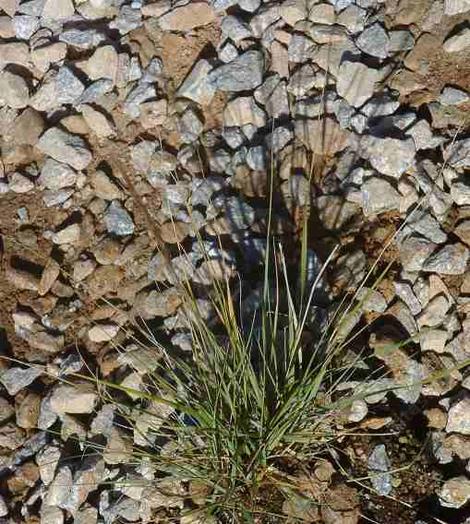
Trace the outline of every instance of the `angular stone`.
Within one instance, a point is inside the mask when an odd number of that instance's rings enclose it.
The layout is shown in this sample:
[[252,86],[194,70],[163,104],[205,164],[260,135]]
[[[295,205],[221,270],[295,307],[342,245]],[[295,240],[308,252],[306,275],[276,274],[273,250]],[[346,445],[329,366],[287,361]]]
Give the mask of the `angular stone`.
[[13,18],[13,26],[15,33],[17,39],[24,40],[29,40],[39,27],[39,18],[35,16],[27,15],[18,15]]
[[415,156],[415,147],[412,139],[402,140],[391,138],[379,138],[370,136],[364,146],[370,162],[373,167],[379,172],[391,177],[398,178],[404,173],[413,165]]
[[381,444],[375,447],[368,459],[368,466],[371,471],[371,482],[373,487],[380,495],[385,496],[390,494],[392,490],[392,480],[391,476],[388,472],[391,468],[391,464],[386,451],[385,445]]
[[311,119],[306,120],[302,119],[297,120],[295,124],[295,134],[300,141],[310,150],[319,155],[333,155],[339,151],[342,151],[348,144],[349,132],[341,128],[334,118],[328,117],[324,117],[326,118],[313,120]]
[[209,80],[209,74],[212,70],[212,67],[207,60],[203,59],[198,61],[177,91],[178,97],[188,98],[202,105],[208,105],[212,99],[215,93],[215,87]]
[[421,271],[425,262],[438,245],[422,238],[414,237],[409,237],[403,241],[400,247],[400,259],[404,269],[407,271],[412,272]]
[[40,185],[52,190],[62,189],[74,185],[77,179],[77,174],[71,167],[66,164],[58,162],[54,159],[48,158],[42,167],[40,176],[38,178],[38,182]]
[[424,271],[447,275],[460,275],[466,273],[467,265],[470,255],[470,251],[464,244],[458,243],[456,244],[446,245],[438,251],[427,258],[422,268]]
[[41,137],[38,142],[37,146],[40,151],[56,160],[67,164],[78,170],[85,169],[92,159],[91,153],[82,138],[55,127],[47,130]]
[[470,101],[470,97],[466,91],[450,86],[445,86],[439,97],[439,103],[446,105],[459,105]]
[[98,324],[94,326],[88,330],[88,336],[91,341],[97,343],[107,342],[111,340],[116,336],[120,329],[119,325],[112,323],[108,323],[106,324]]
[[387,33],[379,23],[375,23],[363,30],[357,39],[356,42],[357,47],[362,51],[372,56],[384,59],[388,56],[390,43]]
[[465,27],[456,34],[445,41],[443,45],[443,49],[448,53],[454,53],[462,51],[466,49],[470,46],[470,28]]
[[105,214],[104,219],[106,226],[108,232],[120,236],[124,236],[132,234],[134,231],[135,227],[131,217],[127,211],[122,206],[119,201],[115,200],[111,202]]
[[93,389],[93,387],[87,384],[78,384],[74,385],[60,384],[54,389],[50,398],[50,406],[52,410],[59,415],[62,415],[66,413],[73,414],[91,413],[96,405],[98,399],[98,395]]
[[396,209],[399,209],[401,197],[397,190],[385,179],[377,177],[370,177],[361,185],[363,213],[368,216]]
[[108,116],[88,105],[83,105],[81,108],[81,112],[87,124],[92,131],[94,133],[100,138],[105,138],[113,136],[116,134],[115,126]]
[[228,103],[224,111],[224,123],[226,127],[238,126],[240,127],[249,124],[251,124],[258,128],[263,127],[266,123],[266,116],[263,110],[257,105],[252,97],[238,97]]
[[0,374],[0,381],[11,396],[16,395],[20,391],[29,385],[42,374],[41,370],[35,367],[21,368],[15,367],[17,368],[10,368]]
[[264,66],[264,58],[260,51],[251,50],[246,52],[238,57],[233,61],[214,70],[209,75],[209,79],[216,89],[224,91],[243,91],[253,89],[257,87],[262,83]]
[[170,31],[176,31],[185,32],[198,27],[212,23],[216,18],[216,14],[213,8],[205,2],[201,2],[195,1],[183,6],[175,8],[163,15],[158,20],[158,24],[163,30]]
[[449,433],[454,432],[466,435],[470,435],[470,398],[464,398],[456,403],[449,409],[446,430]]
[[118,55],[115,49],[112,45],[105,45],[96,49],[92,56],[88,59],[83,67],[84,70],[90,79],[94,80],[102,78],[108,78],[112,80],[116,79],[118,64]]
[[35,67],[41,71],[46,72],[49,68],[50,64],[59,62],[64,59],[67,53],[67,45],[62,42],[56,42],[49,45],[39,47],[35,47],[31,52],[31,59]]
[[376,82],[379,80],[379,72],[359,62],[343,62],[339,69],[337,81],[337,91],[339,95],[349,102],[349,104],[355,107],[359,107],[365,103],[373,94]]

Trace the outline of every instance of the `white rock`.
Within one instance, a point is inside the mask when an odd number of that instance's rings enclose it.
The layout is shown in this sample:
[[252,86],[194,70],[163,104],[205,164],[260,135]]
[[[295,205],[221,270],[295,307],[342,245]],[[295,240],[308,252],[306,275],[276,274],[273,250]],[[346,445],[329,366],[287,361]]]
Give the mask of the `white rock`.
[[104,138],[112,136],[116,133],[114,125],[106,115],[89,105],[85,105],[81,107],[82,115],[90,129],[100,138]]
[[464,50],[470,46],[470,28],[466,27],[453,36],[449,38],[444,42],[443,47],[444,51],[448,53],[452,53],[459,52]]

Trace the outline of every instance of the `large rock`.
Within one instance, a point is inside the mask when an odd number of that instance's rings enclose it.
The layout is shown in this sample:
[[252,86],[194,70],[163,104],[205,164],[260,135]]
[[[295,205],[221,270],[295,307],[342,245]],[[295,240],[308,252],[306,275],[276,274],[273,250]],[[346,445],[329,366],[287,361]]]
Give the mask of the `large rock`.
[[0,375],[0,381],[11,396],[15,395],[21,390],[29,385],[41,375],[41,370],[34,367],[24,368],[19,368],[11,368],[7,370]]
[[464,398],[455,404],[449,409],[447,422],[446,429],[447,432],[455,432],[460,433],[466,435],[470,435],[470,398]]
[[212,71],[209,75],[209,79],[216,88],[223,91],[230,91],[234,92],[254,89],[260,85],[263,79],[264,63],[263,55],[260,51],[252,50],[246,52],[231,62],[220,67]]
[[392,210],[399,209],[401,197],[397,190],[385,179],[377,177],[370,177],[361,185],[362,197],[362,203],[364,214],[367,216]]
[[256,103],[252,97],[238,97],[228,103],[224,111],[224,123],[226,127],[239,126],[243,126],[249,124],[253,125],[257,128],[263,127],[266,123],[266,117],[265,113]]
[[379,23],[374,23],[363,31],[357,39],[356,42],[357,47],[363,52],[376,57],[384,59],[388,56],[390,43],[387,33]]
[[51,159],[47,159],[41,170],[41,174],[37,180],[40,184],[48,189],[57,190],[72,186],[75,184],[77,178],[77,174],[71,167],[66,164],[58,162],[50,158]]
[[379,71],[368,67],[364,64],[360,62],[343,62],[339,69],[337,81],[337,91],[339,95],[349,102],[349,104],[355,107],[360,107],[373,95],[376,82],[379,80]]
[[470,255],[469,249],[463,243],[453,244],[447,245],[435,253],[432,254],[426,261],[422,269],[427,272],[433,272],[446,275],[460,275],[465,273]]
[[42,17],[47,19],[58,20],[65,20],[73,16],[74,12],[74,5],[72,0],[45,0],[44,7],[42,13]]
[[92,155],[85,142],[81,137],[74,135],[55,127],[47,130],[41,137],[38,142],[37,146],[40,151],[58,161],[69,165],[78,170],[86,168],[92,159]]

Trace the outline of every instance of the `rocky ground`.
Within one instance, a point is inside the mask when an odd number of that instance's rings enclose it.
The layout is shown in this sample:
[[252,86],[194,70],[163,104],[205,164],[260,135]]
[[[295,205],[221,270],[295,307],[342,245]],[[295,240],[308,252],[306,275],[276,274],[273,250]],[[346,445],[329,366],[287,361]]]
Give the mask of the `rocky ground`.
[[[203,289],[215,278],[238,271],[247,282],[263,259],[268,174],[273,167],[279,179],[275,215],[276,232],[287,242],[295,237],[302,212],[310,208],[313,223],[310,256],[313,266],[338,242],[344,246],[328,278],[333,291],[354,287],[407,216],[408,222],[383,256],[393,266],[379,290],[372,293],[363,308],[366,315],[385,317],[384,328],[367,340],[374,357],[390,371],[380,386],[415,383],[410,387],[356,401],[347,420],[371,435],[343,443],[356,477],[375,474],[367,489],[331,488],[337,504],[330,512],[310,510],[307,522],[470,523],[470,383],[465,366],[470,356],[470,141],[468,137],[470,100],[470,0],[158,0],[152,4],[142,0],[0,0],[0,227],[3,268],[0,277],[0,353],[21,361],[43,365],[47,371],[0,359],[0,521],[51,524],[165,521],[181,507],[181,497],[161,496],[151,466],[143,459],[135,465],[124,430],[113,419],[115,408],[92,389],[77,389],[63,381],[72,373],[84,370],[84,361],[111,380],[139,389],[158,356],[157,349],[142,347],[128,335],[135,317],[145,319],[160,338],[187,352],[191,348],[176,279],[188,278],[201,290],[200,307],[206,306]],[[392,354],[381,352],[381,342],[398,336],[416,341]],[[133,440],[140,446],[143,434],[152,439],[149,421],[142,418]],[[88,441],[99,442],[104,453],[81,460]],[[451,370],[434,383],[415,384],[434,370]],[[203,235],[211,260],[205,260],[196,234]],[[305,508],[285,508],[288,519],[306,513]],[[111,490],[106,482],[127,481]],[[311,188],[307,179],[311,167],[315,178]]]

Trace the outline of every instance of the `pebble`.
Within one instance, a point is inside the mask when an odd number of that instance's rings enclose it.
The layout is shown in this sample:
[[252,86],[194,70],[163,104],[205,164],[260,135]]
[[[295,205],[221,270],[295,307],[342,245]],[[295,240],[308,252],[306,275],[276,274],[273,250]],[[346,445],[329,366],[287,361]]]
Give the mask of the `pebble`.
[[78,170],[86,168],[92,159],[92,155],[85,142],[81,137],[71,134],[56,127],[47,130],[39,139],[37,146],[40,151],[56,160],[56,161],[65,163]]
[[81,233],[81,229],[79,224],[75,223],[65,227],[53,234],[52,238],[52,242],[59,245],[68,244],[75,244],[79,241]]
[[224,91],[229,91],[234,92],[254,89],[260,85],[263,79],[264,61],[263,54],[259,51],[252,50],[244,53],[228,64],[222,65],[209,73],[209,80],[215,88]]

